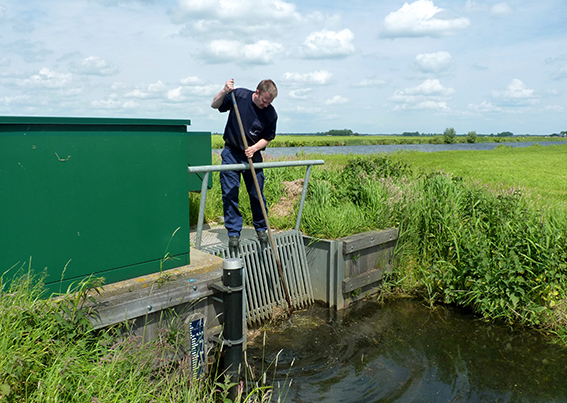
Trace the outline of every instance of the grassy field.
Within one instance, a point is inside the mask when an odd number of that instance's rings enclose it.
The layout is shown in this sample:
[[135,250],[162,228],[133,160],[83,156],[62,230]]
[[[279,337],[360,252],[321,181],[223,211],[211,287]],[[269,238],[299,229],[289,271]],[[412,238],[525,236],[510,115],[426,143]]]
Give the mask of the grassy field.
[[516,148],[501,146],[493,150],[479,151],[452,151],[432,153],[412,152],[402,152],[391,155],[394,160],[407,162],[413,166],[426,170],[442,170],[468,179],[480,181],[496,189],[514,188],[529,192],[531,198],[548,205],[567,204],[567,143],[555,146],[532,146],[524,148]]
[[[443,144],[443,135],[425,136],[406,136],[384,135],[358,136],[340,136],[280,134],[271,142],[270,147],[294,147],[317,146],[344,146],[367,145],[385,145],[408,144]],[[566,142],[565,138],[554,138],[542,136],[519,136],[509,137],[479,136],[476,142],[483,143],[492,142],[496,143],[507,142],[521,142],[538,140]],[[216,149],[224,147],[222,135],[214,134],[212,137],[212,148]],[[466,136],[457,136],[454,141],[461,144],[466,142]]]

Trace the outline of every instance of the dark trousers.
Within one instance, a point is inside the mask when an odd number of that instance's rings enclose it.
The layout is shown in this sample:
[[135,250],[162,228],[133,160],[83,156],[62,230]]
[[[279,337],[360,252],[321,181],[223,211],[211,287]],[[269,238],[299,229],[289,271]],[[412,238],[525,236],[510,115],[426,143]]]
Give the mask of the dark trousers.
[[[221,171],[220,176],[225,224],[229,236],[240,236],[243,223],[242,215],[239,209],[239,190],[242,176],[249,195],[254,228],[258,231],[266,231],[267,227],[262,212],[252,174],[250,170],[242,171]],[[236,152],[224,147],[221,154],[222,160],[222,164],[239,164],[248,162],[246,155],[242,152]],[[265,178],[262,169],[256,169],[256,175],[259,185],[262,198],[266,207],[266,200],[263,194],[263,190]],[[259,152],[254,155],[253,162],[257,163],[262,162],[262,157]]]

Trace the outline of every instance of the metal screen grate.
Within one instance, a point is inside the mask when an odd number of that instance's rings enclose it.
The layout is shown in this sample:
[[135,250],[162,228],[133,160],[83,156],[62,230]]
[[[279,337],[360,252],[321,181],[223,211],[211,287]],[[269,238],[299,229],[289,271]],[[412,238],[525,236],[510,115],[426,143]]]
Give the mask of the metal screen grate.
[[[240,246],[240,256],[243,260],[245,272],[245,287],[247,306],[246,316],[248,324],[259,323],[265,320],[271,318],[275,307],[280,306],[287,310],[287,304],[275,258],[270,247],[262,250],[257,239],[241,239]],[[293,308],[298,309],[306,307],[314,302],[312,286],[301,232],[296,230],[273,234]],[[226,259],[234,256],[229,256],[228,246],[224,244],[202,246],[201,250]]]

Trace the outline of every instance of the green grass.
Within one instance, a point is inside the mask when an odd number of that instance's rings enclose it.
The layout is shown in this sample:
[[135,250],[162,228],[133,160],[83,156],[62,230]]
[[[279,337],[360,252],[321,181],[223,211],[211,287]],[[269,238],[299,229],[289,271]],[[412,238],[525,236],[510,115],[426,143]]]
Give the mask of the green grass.
[[567,144],[552,146],[540,146],[536,145],[524,148],[516,148],[501,146],[493,150],[481,151],[451,151],[431,153],[415,152],[404,152],[393,154],[392,159],[400,161],[404,161],[415,167],[419,167],[425,170],[440,170],[470,179],[480,181],[496,189],[520,188],[528,191],[534,200],[539,200],[541,204],[554,205],[567,203]]
[[[30,268],[21,267],[16,277],[7,286],[0,277],[0,401],[18,403],[67,403],[180,402],[229,403],[228,390],[231,385],[222,375],[212,373],[210,377],[196,378],[192,371],[190,357],[170,358],[176,356],[172,352],[178,351],[179,329],[174,326],[163,326],[157,338],[150,342],[143,342],[141,337],[130,334],[127,328],[94,330],[88,316],[97,314],[88,306],[89,296],[101,283],[96,279],[88,279],[79,284],[74,291],[56,298],[46,299],[43,295],[42,275],[34,276]],[[240,393],[233,402],[247,401],[254,402],[267,401],[272,388],[247,377],[251,381],[238,389]]]
[[[385,145],[408,144],[442,144],[444,141],[442,135],[426,136],[407,136],[385,135],[355,136],[342,136],[308,135],[278,134],[275,139],[271,142],[270,147],[295,147],[318,146],[344,146],[367,145]],[[479,136],[477,140],[480,143],[521,142],[541,140],[563,142],[567,141],[565,138],[553,138],[542,136],[525,136],[501,137]],[[225,147],[221,135],[216,134],[212,136],[212,148],[217,149]],[[456,136],[455,141],[459,143],[466,143],[466,136]]]

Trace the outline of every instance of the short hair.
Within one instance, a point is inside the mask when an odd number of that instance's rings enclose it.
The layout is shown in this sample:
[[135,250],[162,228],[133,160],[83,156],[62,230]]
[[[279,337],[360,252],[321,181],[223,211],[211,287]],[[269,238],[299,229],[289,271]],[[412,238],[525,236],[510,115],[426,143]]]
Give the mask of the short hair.
[[278,92],[275,82],[270,79],[267,79],[263,80],[258,84],[257,89],[260,93],[266,92],[274,98],[276,98],[278,94]]

